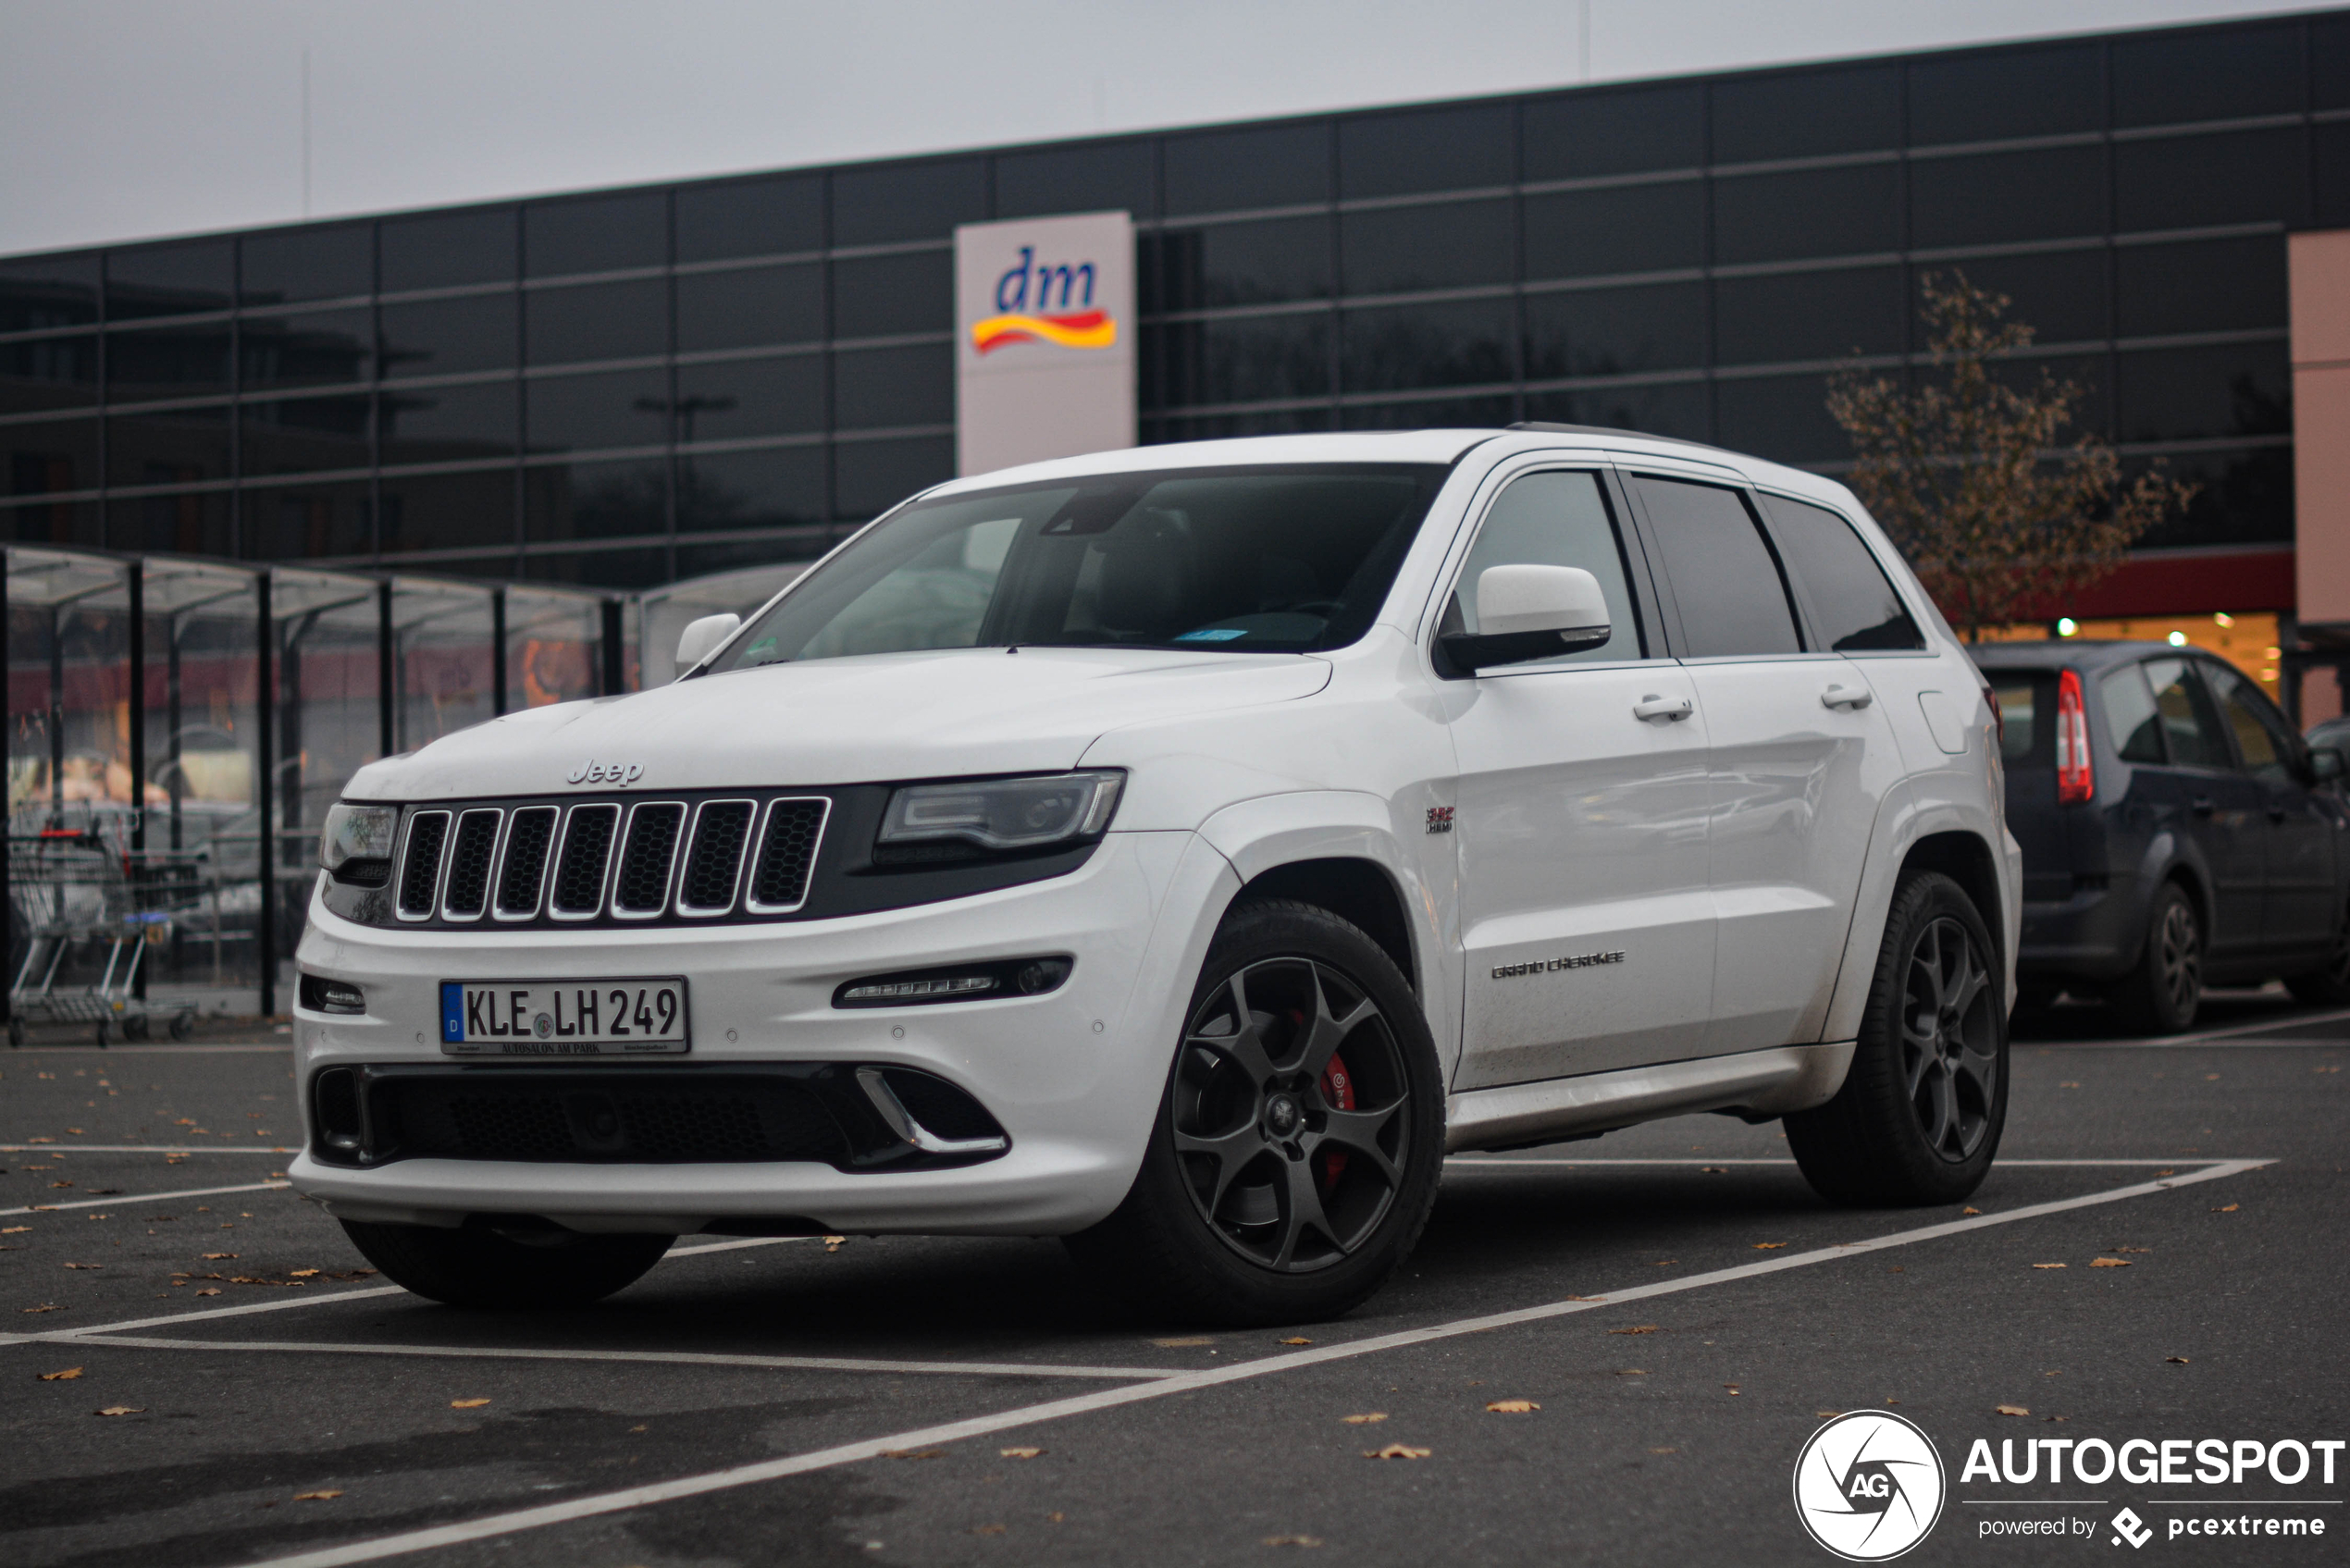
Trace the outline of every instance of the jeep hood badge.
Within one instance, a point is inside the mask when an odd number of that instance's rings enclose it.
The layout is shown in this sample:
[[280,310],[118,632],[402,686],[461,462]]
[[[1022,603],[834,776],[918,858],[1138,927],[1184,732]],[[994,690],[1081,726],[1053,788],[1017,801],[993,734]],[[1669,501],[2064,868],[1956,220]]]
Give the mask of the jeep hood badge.
[[645,771],[642,763],[599,762],[590,759],[575,768],[566,775],[566,782],[571,784],[608,784],[625,786],[637,781]]

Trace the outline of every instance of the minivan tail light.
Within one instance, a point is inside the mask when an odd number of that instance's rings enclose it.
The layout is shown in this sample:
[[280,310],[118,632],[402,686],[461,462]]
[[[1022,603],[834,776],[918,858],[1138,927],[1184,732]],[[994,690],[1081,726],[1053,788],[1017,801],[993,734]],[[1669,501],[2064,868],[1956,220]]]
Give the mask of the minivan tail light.
[[2059,803],[2084,803],[2093,798],[2095,783],[2082,685],[2076,672],[2067,670],[2060,672],[2058,694],[2055,747]]

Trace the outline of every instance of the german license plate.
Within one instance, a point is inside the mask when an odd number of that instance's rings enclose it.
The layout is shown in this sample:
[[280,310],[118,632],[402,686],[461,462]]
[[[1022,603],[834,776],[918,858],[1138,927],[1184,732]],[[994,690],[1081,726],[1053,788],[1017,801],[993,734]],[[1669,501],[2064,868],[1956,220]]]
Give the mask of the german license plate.
[[443,982],[440,986],[442,1050],[447,1055],[534,1056],[682,1054],[690,1050],[686,982],[677,977],[573,982]]

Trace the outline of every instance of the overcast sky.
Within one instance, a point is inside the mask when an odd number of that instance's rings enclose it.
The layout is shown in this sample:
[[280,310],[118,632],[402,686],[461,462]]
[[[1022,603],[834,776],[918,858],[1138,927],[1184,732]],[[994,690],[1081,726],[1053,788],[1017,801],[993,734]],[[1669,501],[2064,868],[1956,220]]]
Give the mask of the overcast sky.
[[1433,98],[2299,9],[2291,0],[0,0],[0,253],[612,184]]

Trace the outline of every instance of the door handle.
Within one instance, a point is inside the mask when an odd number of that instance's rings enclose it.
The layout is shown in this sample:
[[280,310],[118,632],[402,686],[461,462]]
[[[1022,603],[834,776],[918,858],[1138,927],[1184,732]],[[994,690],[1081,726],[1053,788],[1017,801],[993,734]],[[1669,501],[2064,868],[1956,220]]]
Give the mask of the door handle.
[[2192,799],[2191,808],[2195,815],[2202,817],[2211,817],[2215,811],[2215,803],[2211,798],[2199,796]]
[[1645,720],[1661,718],[1676,722],[1686,719],[1693,713],[1693,703],[1688,698],[1668,698],[1651,693],[1634,706],[1633,711],[1637,719]]
[[1822,705],[1829,710],[1845,709],[1856,711],[1867,708],[1873,701],[1873,694],[1865,688],[1849,687],[1840,684],[1831,684],[1821,695]]

